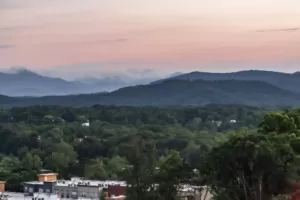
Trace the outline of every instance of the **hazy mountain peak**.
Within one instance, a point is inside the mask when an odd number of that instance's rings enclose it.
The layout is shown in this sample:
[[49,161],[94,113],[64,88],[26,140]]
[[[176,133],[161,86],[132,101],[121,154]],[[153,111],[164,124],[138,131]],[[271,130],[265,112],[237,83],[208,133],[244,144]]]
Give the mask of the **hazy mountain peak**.
[[13,66],[11,67],[10,67],[6,69],[1,70],[1,72],[6,73],[15,74],[25,71],[31,71],[29,70],[25,67],[17,66]]
[[33,76],[43,77],[43,76],[35,72],[31,71],[27,69],[20,69],[14,73],[17,75],[22,76],[28,76],[35,77]]
[[295,75],[300,76],[300,71],[297,71],[292,74]]

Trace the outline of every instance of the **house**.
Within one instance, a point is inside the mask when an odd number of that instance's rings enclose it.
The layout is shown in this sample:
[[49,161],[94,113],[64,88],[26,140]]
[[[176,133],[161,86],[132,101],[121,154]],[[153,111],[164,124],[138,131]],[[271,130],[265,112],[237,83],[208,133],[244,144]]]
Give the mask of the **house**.
[[233,120],[233,119],[228,122],[230,123],[237,123],[237,120]]
[[82,123],[83,128],[84,127],[89,127],[90,126],[90,122],[88,121],[84,123]]

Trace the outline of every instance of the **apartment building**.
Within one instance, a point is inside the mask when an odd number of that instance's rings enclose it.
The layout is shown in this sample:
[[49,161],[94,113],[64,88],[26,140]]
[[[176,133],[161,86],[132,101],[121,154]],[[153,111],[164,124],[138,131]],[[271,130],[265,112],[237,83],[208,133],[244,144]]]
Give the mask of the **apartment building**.
[[30,196],[33,196],[35,192],[36,193],[45,193],[49,194],[53,193],[53,185],[56,184],[57,178],[57,174],[55,173],[44,173],[38,175],[38,181],[34,181],[28,182],[23,183],[24,187],[24,193]]
[[61,195],[62,198],[72,198],[76,199],[79,198],[98,199],[102,196],[104,188],[108,188],[110,186],[121,186],[126,184],[125,182],[121,181],[103,181],[85,180],[78,178],[73,178],[69,181],[65,180],[60,180],[56,182],[57,183],[53,185],[53,193]]

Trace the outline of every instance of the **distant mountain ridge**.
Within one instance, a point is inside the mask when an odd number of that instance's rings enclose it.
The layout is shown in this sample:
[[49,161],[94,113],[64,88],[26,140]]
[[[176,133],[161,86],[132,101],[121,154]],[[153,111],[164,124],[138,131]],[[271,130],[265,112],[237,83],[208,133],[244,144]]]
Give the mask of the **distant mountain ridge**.
[[141,84],[148,84],[155,79],[144,78],[140,80],[131,81],[127,82],[121,79],[120,77],[112,76],[97,78],[86,78],[72,81],[68,81],[60,78],[55,78],[41,75],[35,72],[23,68],[19,69],[8,70],[8,72],[0,72],[0,94],[10,96],[39,96],[60,95],[83,94],[96,93],[100,92],[111,91],[124,87],[132,85]]
[[[74,82],[70,82],[59,78],[54,78],[43,76],[28,70],[20,70],[13,73],[8,73],[0,72],[0,93],[4,95],[13,96],[33,96],[54,95],[58,95],[71,94],[77,91],[80,85]],[[70,93],[66,93],[66,91],[69,92]]]
[[246,70],[248,71],[243,71],[224,73],[220,73],[200,72],[196,71],[194,72],[183,74],[165,79],[160,80],[150,83],[153,84],[160,83],[166,80],[174,79],[181,80],[240,80],[247,81],[245,80],[252,81],[261,81],[272,84],[280,88],[294,92],[300,93],[300,80],[299,71],[292,74],[286,73],[269,71],[255,70]]
[[[107,105],[151,106],[201,106],[211,104],[239,104],[257,106],[300,106],[300,95],[277,87],[271,84],[260,81],[248,81],[226,80],[213,81],[197,80],[193,81],[187,80],[168,80],[155,84],[134,86],[122,88],[113,92],[107,93],[87,94],[77,95],[36,97],[26,98],[0,97],[0,107],[39,105],[83,106],[91,106],[96,104]],[[8,106],[7,102],[7,98],[12,102]]]
[[[95,104],[112,105],[151,106],[198,106],[210,104],[240,104],[256,106],[300,106],[300,80],[299,71],[292,74],[255,70],[226,73],[218,73],[194,72],[185,74],[175,73],[168,78],[159,80],[148,84],[132,86],[128,86],[116,77],[111,77],[99,79],[95,78],[73,81],[68,81],[58,78],[53,78],[37,74],[28,70],[20,70],[14,73],[0,73],[0,107],[23,106],[34,105],[38,104],[43,105],[86,106],[90,106]],[[108,88],[113,85],[120,89],[115,90],[111,92],[103,92],[103,88]],[[11,97],[13,96],[22,96],[20,97]],[[43,96],[41,97],[32,97],[34,96]]]
[[56,78],[45,76],[39,74],[26,69],[18,69],[11,72],[0,72],[0,94],[8,96],[18,97],[27,96],[40,96],[61,95],[84,94],[95,93],[115,90],[124,87],[129,85],[116,77],[109,77],[89,79],[78,80],[72,81],[68,81],[60,78]]

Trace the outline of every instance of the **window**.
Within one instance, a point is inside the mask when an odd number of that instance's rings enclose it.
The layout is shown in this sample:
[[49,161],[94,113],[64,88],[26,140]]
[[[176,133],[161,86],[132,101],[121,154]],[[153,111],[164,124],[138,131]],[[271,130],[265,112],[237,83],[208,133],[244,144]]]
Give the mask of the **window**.
[[41,188],[39,188],[39,193],[43,193],[43,189]]
[[50,193],[50,189],[46,189],[46,193]]
[[77,198],[78,196],[77,197],[77,192],[72,192],[71,195],[72,198]]
[[33,193],[33,188],[29,188],[29,192],[32,193]]
[[24,187],[24,191],[27,192],[28,188],[26,187]]

